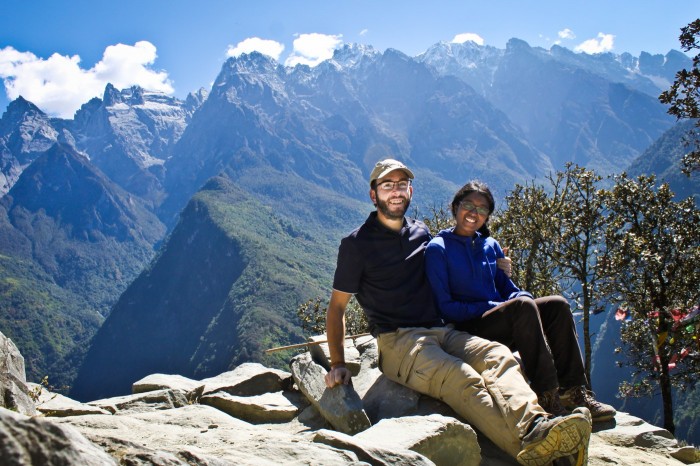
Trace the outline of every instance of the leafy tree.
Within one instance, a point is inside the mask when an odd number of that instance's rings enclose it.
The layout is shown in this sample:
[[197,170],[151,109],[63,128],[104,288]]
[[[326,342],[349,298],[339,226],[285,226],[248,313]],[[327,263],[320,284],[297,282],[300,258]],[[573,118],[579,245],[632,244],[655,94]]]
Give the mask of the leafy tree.
[[[423,217],[423,221],[429,229],[432,235],[435,236],[440,231],[454,226],[454,218],[449,207],[440,207],[434,206],[430,208],[430,217]],[[414,217],[418,218],[417,212]]]
[[[676,75],[676,79],[669,90],[663,92],[659,97],[660,103],[669,104],[668,113],[677,117],[677,119],[686,118],[696,120],[696,127],[700,129],[700,53],[692,58],[693,65],[690,70],[682,69]],[[685,27],[681,28],[681,34],[679,38],[682,49],[687,52],[694,49],[700,49],[700,19],[696,19]],[[688,175],[695,170],[700,170],[700,150],[695,149],[685,155],[683,159],[683,172]],[[693,131],[689,134],[697,143],[699,139],[697,132]]]
[[490,223],[493,235],[501,245],[508,248],[509,254],[513,261],[513,281],[521,288],[529,291],[536,296],[544,296],[561,293],[556,270],[552,266],[552,256],[555,244],[558,240],[558,233],[552,220],[554,216],[554,205],[542,186],[533,184],[522,186],[518,184],[506,198],[508,209],[496,213]]
[[[684,312],[696,305],[700,297],[700,214],[691,198],[678,202],[673,202],[673,194],[666,183],[655,188],[655,177],[640,176],[636,181],[624,175],[617,177],[615,186],[605,194],[609,225],[606,231],[607,256],[604,266],[611,279],[605,283],[606,293],[632,318],[623,325],[622,338],[628,365],[634,368],[633,375],[642,377],[645,382],[624,384],[621,388],[623,396],[641,396],[651,394],[656,388],[660,389],[663,402],[664,428],[674,433],[672,386],[683,389],[693,385],[700,374],[697,346],[698,333],[696,327],[686,328],[679,324]],[[685,351],[694,353],[684,358]]]
[[[329,303],[320,297],[316,297],[308,300],[300,305],[297,309],[297,316],[299,317],[303,331],[314,335],[325,334],[326,330],[326,310]],[[345,314],[346,324],[346,331],[348,335],[354,335],[368,332],[368,324],[364,312],[359,304],[353,296],[348,304]]]
[[552,242],[551,261],[558,271],[560,283],[566,294],[574,303],[574,312],[577,308],[582,311],[583,319],[584,359],[587,379],[591,381],[591,355],[590,315],[604,311],[605,305],[605,298],[599,289],[602,269],[598,264],[604,253],[604,239],[605,217],[602,204],[602,189],[598,186],[602,178],[591,171],[568,162],[564,171],[548,177],[553,187],[551,221],[557,233],[556,240]]

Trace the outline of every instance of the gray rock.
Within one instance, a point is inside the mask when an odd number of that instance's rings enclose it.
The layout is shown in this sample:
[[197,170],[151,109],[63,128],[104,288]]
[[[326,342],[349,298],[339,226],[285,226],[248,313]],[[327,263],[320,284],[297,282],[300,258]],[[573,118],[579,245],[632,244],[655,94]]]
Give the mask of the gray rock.
[[391,466],[409,466],[434,465],[434,463],[424,456],[418,453],[404,449],[389,449],[378,446],[372,442],[366,442],[361,439],[334,431],[321,429],[314,436],[314,442],[322,443],[328,445],[338,448],[351,451],[355,453],[361,461],[364,461],[372,465]]
[[[326,371],[312,360],[308,352],[293,359],[291,374],[257,365],[251,365],[199,382],[175,375],[155,374],[136,382],[135,394],[83,404],[47,390],[41,385],[26,383],[12,373],[18,366],[16,357],[4,359],[7,370],[0,375],[29,392],[41,415],[54,417],[31,417],[0,408],[0,464],[4,466],[90,464],[223,466],[234,465],[326,464],[350,465],[381,464],[479,464],[485,466],[516,466],[517,462],[469,427],[445,403],[415,393],[386,379],[377,369],[376,343],[368,339],[359,344],[360,372],[353,380],[356,385],[326,389],[324,378]],[[698,452],[693,447],[681,447],[669,432],[624,413],[618,413],[614,421],[597,425],[590,441],[588,466],[628,465],[633,466],[677,466],[694,461]],[[202,396],[206,384],[227,389]],[[300,390],[269,390],[282,385],[290,386],[293,379]],[[227,390],[247,392],[262,391],[248,396],[234,395]],[[222,403],[218,409],[197,401]],[[376,420],[375,425],[370,425],[367,408]],[[261,381],[264,388],[255,388],[252,380]]]
[[60,417],[86,415],[96,414],[111,415],[110,411],[88,404],[79,402],[63,395],[51,392],[36,384],[29,384],[39,395],[37,401],[36,409],[45,416],[50,417]]
[[34,402],[26,384],[11,374],[5,373],[0,374],[0,406],[26,415],[34,415],[36,411]]
[[327,371],[313,361],[307,352],[294,358],[291,364],[292,374],[295,381],[300,390],[319,411],[324,418],[338,431],[351,435],[366,429],[370,427],[371,423],[364,409],[360,398],[351,385],[339,385],[331,389],[326,388],[324,378]]
[[478,466],[481,461],[481,452],[476,433],[470,426],[452,418],[438,415],[428,416],[409,416],[391,419],[384,419],[366,430],[354,436],[357,440],[390,450],[412,450],[426,457],[439,466]]
[[14,343],[1,332],[0,333],[0,374],[12,374],[19,382],[26,383],[26,376],[24,358]]
[[625,413],[620,413],[615,417],[616,425],[614,429],[601,431],[597,434],[609,443],[615,445],[630,447],[641,447],[655,449],[673,449],[678,448],[678,443],[671,433],[666,430],[647,423],[640,419]]
[[[359,373],[361,364],[359,352],[355,346],[353,339],[345,339],[344,354],[346,368],[355,376]],[[323,367],[326,371],[330,371],[330,354],[327,343],[322,343],[308,346],[312,360]],[[313,336],[308,338],[309,342],[326,341],[326,335]]]
[[362,336],[354,339],[355,346],[363,357],[367,351],[373,349],[374,353],[374,358],[375,363],[377,362],[378,348],[377,342],[376,338],[370,335]]
[[187,405],[188,401],[185,393],[179,390],[157,390],[159,391],[148,392],[104,399],[89,402],[88,405],[96,406],[114,414],[121,411],[148,411],[178,408]]
[[696,454],[696,449],[691,446],[687,446],[676,449],[672,449],[669,453],[671,457],[680,461],[684,463],[689,464],[694,463],[698,458]]
[[297,416],[301,409],[307,407],[308,403],[304,397],[294,392],[284,392],[268,393],[247,397],[234,396],[224,392],[217,392],[213,394],[202,396],[199,403],[214,407],[236,418],[255,424],[289,422]]
[[174,374],[162,374],[158,373],[149,375],[132,384],[132,393],[135,394],[166,389],[179,390],[186,392],[191,392],[204,384],[202,382],[196,381],[180,375]]
[[[168,454],[194,465],[261,465],[278,466],[282,464],[358,465],[358,459],[355,453],[315,443],[308,437],[288,428],[286,424],[254,425],[230,416],[215,408],[203,405],[189,405],[177,409],[142,412],[127,411],[117,416],[83,416],[51,419],[55,422],[72,425],[87,438],[115,455],[127,452],[133,457],[153,458],[156,453]],[[217,459],[208,463],[195,458]]]
[[364,408],[371,422],[375,423],[382,419],[399,417],[413,414],[417,412],[421,395],[414,391],[390,380],[382,374],[377,368],[362,371],[360,376],[353,382],[363,403]]
[[290,373],[276,369],[268,368],[258,363],[244,363],[235,368],[233,371],[223,373],[215,377],[204,379],[200,382],[204,387],[201,395],[205,395],[221,391],[238,396],[250,396],[281,391],[291,388],[292,378]]
[[77,430],[70,426],[57,424],[49,420],[37,417],[28,417],[0,408],[0,458],[3,466],[16,466],[39,465],[45,466],[84,465],[116,465],[117,463],[111,456],[90,442]]
[[24,361],[23,357],[14,343],[0,332],[0,406],[23,414],[32,415],[36,413],[35,405],[30,391],[27,385]]

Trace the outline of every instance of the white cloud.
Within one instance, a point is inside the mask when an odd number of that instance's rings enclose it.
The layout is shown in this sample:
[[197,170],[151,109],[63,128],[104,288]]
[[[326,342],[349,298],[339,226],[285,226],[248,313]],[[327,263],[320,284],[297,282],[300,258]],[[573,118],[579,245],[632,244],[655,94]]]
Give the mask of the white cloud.
[[583,52],[589,54],[593,54],[607,52],[611,51],[614,47],[614,40],[615,36],[611,34],[606,34],[602,33],[598,33],[597,38],[587,40],[575,47],[575,52]]
[[473,33],[462,33],[456,35],[450,42],[460,44],[470,41],[476,43],[477,45],[484,46],[484,39],[477,34]]
[[558,36],[560,39],[564,39],[571,40],[576,38],[576,36],[572,30],[568,28],[566,28],[558,32]]
[[234,47],[230,45],[225,56],[230,57],[236,57],[244,53],[250,53],[256,51],[262,54],[269,56],[278,61],[280,56],[284,49],[284,45],[273,40],[268,40],[255,37],[251,37],[240,42]]
[[368,34],[369,30],[365,28],[366,29],[361,30],[359,34],[360,36],[364,36]]
[[285,66],[294,66],[298,64],[303,64],[313,67],[325,60],[332,58],[334,50],[343,44],[342,35],[329,35],[317,33],[311,33],[309,34],[300,34],[293,42],[294,51],[285,61]]
[[79,55],[65,56],[55,53],[47,59],[42,59],[29,52],[20,52],[9,46],[0,50],[0,77],[4,80],[5,90],[9,99],[13,100],[21,95],[50,115],[65,118],[72,118],[77,109],[93,97],[102,97],[107,82],[119,89],[137,85],[145,89],[172,94],[174,90],[166,72],[153,71],[150,67],[156,59],[156,47],[146,41],[139,41],[132,46],[119,44],[107,47],[101,60],[90,69],[86,70],[81,68]]

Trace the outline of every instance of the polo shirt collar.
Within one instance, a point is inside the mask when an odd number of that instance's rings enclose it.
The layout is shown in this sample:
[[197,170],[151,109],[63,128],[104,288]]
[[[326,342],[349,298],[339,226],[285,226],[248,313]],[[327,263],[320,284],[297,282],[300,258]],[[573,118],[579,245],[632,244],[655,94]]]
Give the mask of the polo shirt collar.
[[[367,219],[367,223],[371,225],[376,228],[395,234],[398,233],[390,229],[383,224],[378,220],[378,216],[377,211],[372,211]],[[398,234],[402,235],[409,229],[410,225],[409,219],[408,219],[404,215],[402,228]]]

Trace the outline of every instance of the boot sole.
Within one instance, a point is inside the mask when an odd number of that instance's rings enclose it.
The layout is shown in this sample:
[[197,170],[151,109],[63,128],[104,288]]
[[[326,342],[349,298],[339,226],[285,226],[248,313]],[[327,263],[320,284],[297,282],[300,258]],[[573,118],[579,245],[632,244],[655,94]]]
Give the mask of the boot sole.
[[528,446],[517,455],[518,462],[525,466],[543,466],[548,465],[557,458],[576,455],[576,466],[584,466],[587,462],[587,453],[591,430],[591,425],[585,414],[574,414],[562,420],[551,428],[546,437],[540,441]]

